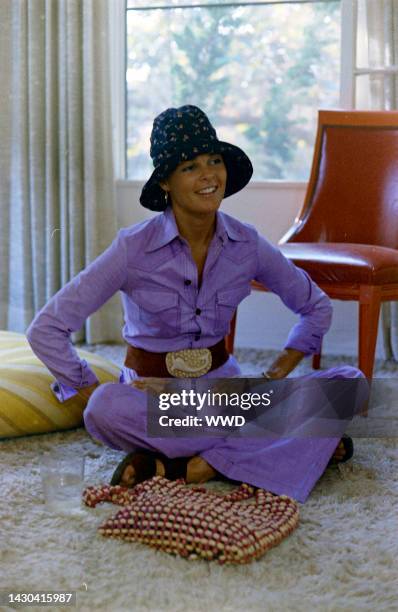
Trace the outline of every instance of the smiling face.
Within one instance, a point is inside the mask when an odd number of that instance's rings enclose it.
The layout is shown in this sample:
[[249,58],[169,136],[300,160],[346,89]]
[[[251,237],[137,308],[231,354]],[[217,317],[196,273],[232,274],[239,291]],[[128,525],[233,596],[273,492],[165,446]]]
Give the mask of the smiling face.
[[200,216],[215,212],[219,207],[224,196],[226,186],[227,174],[223,159],[220,154],[201,154],[192,160],[181,162],[165,181],[160,183],[161,187],[169,193],[174,211]]

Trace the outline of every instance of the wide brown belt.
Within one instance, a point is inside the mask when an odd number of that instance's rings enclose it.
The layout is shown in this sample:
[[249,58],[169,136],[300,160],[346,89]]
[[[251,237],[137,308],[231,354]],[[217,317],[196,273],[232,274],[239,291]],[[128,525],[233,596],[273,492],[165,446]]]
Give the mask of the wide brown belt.
[[225,341],[223,339],[216,344],[210,347],[203,349],[186,349],[179,351],[157,353],[148,351],[129,345],[127,351],[125,362],[125,366],[136,371],[139,376],[167,378],[172,377],[184,377],[188,378],[201,376],[223,365],[227,360],[229,356],[225,346]]

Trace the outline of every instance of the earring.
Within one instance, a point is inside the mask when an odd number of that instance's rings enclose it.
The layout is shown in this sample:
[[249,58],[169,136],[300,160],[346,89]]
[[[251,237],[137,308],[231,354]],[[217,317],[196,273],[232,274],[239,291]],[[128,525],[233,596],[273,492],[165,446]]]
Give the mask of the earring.
[[168,199],[169,195],[168,191],[165,190],[164,194],[165,198],[165,208],[167,208],[169,202]]

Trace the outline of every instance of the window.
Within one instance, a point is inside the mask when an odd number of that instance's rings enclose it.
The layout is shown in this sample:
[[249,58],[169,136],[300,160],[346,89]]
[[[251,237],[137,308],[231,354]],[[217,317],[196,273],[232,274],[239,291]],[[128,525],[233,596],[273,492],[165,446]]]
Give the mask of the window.
[[154,117],[165,108],[189,103],[200,106],[209,116],[220,138],[241,146],[253,160],[254,179],[307,180],[311,161],[318,109],[339,107],[340,59],[340,0],[315,1],[243,2],[201,0],[170,0],[160,1],[128,0],[126,8],[127,58],[126,73],[126,174],[128,179],[144,179],[152,172],[149,154],[149,138]]
[[354,57],[352,103],[357,108],[365,110],[378,109],[393,110],[398,108],[398,61],[396,47],[397,3],[377,3],[371,4],[362,0],[357,0],[354,6],[355,11],[356,39],[353,51]]

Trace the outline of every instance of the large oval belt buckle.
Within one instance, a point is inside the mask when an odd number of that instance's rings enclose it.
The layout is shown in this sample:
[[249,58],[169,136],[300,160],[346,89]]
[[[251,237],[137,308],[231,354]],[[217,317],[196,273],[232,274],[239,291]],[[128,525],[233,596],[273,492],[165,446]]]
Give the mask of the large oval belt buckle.
[[211,369],[212,361],[212,355],[210,350],[206,348],[200,349],[187,349],[179,351],[168,352],[165,359],[166,363],[166,367],[170,375],[174,377],[189,378],[199,377],[204,375]]

